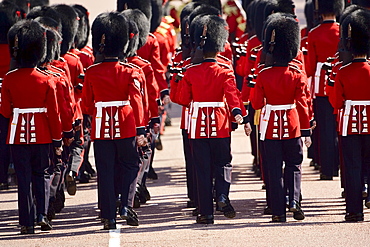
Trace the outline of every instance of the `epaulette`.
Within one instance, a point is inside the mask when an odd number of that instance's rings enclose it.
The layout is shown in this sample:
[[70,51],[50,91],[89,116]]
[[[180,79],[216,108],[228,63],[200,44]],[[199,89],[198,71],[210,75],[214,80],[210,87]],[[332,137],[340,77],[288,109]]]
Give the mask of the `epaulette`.
[[59,71],[59,72],[64,73],[65,73],[62,69],[57,67],[53,65],[51,65],[52,68]]
[[176,20],[170,16],[165,16],[164,18],[166,21],[166,23],[170,24],[174,22]]
[[147,60],[139,56],[137,56],[137,58],[144,62],[148,64],[150,64],[150,61]]
[[88,53],[84,51],[81,51],[79,52],[89,57],[91,57],[91,54]]
[[262,44],[259,45],[251,49],[252,52],[256,52],[256,53],[262,48]]
[[160,34],[165,37],[167,37],[167,29],[164,28],[160,26],[156,29],[156,32]]
[[167,30],[171,28],[171,25],[168,24],[162,21],[160,24],[160,28],[161,27]]
[[259,71],[261,72],[258,73],[262,73],[262,72],[267,70],[273,68],[273,66],[270,66],[266,67]]
[[296,59],[292,59],[292,61],[297,62],[295,63],[303,64],[300,60]]
[[67,54],[68,54],[75,57],[75,58],[79,58],[78,55],[75,54],[71,52],[67,52]]
[[247,39],[247,42],[251,40],[257,36],[255,35],[252,36]]
[[119,62],[120,65],[122,65],[135,69],[133,68],[138,68],[132,64],[133,63]]
[[66,61],[63,57],[59,57],[59,60],[63,62],[67,62]]
[[232,61],[230,59],[220,54],[217,54],[217,56],[227,61]]
[[317,26],[312,28],[309,32],[310,33],[315,30],[321,26],[321,24],[317,25]]
[[87,70],[98,65],[102,63],[103,62],[98,62],[100,63],[95,63],[89,66],[86,70]]
[[194,64],[190,64],[184,67],[187,69],[191,69],[189,68],[195,67],[201,65],[201,63],[198,63]]
[[352,62],[351,62],[349,63],[348,63],[340,67],[339,70],[343,69],[352,64]]
[[217,64],[221,66],[221,67],[225,67],[229,69],[231,69],[231,67],[229,65],[222,63],[217,62]]
[[18,68],[14,68],[16,69],[13,69],[7,72],[6,75],[7,75],[14,72],[18,70]]
[[142,68],[137,65],[133,63],[128,63],[128,64],[133,66],[133,67],[137,69],[141,69]]
[[45,71],[40,69],[41,68],[36,68],[37,71],[45,75],[49,76],[50,74]]
[[293,64],[288,63],[290,64],[287,66],[291,69],[295,70],[300,73],[302,73],[302,72],[297,65]]
[[151,33],[149,33],[149,37],[150,36],[156,39],[155,35]]

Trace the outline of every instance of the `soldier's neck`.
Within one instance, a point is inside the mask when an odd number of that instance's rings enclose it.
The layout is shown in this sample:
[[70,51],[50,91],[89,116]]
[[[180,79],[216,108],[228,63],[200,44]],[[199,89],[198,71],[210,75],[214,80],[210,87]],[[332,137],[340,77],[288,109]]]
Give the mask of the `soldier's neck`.
[[322,15],[322,21],[335,21],[336,20],[336,16],[333,14],[331,15]]

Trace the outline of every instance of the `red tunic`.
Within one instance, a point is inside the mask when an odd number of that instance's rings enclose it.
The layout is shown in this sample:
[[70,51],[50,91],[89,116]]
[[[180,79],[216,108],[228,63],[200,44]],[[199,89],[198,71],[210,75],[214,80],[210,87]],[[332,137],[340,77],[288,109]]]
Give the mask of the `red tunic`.
[[80,86],[78,85],[83,85],[83,79],[79,78],[79,76],[84,74],[84,70],[81,62],[78,56],[70,52],[67,52],[63,57],[66,61],[67,62],[70,73],[71,83],[75,90],[74,91],[74,95],[76,104],[75,113],[74,111],[75,117],[74,115],[75,119],[79,119],[81,120],[83,119],[81,106],[81,101],[82,91],[76,87]]
[[150,62],[152,66],[157,83],[161,94],[168,94],[168,87],[165,75],[165,68],[160,59],[160,50],[159,45],[157,39],[153,34],[149,34],[148,37],[146,44],[137,51],[137,55]]
[[157,83],[155,79],[153,70],[149,61],[145,60],[138,56],[133,56],[135,57],[131,57],[127,58],[128,62],[134,64],[142,69],[144,73],[145,79],[145,84],[144,86],[146,93],[145,97],[147,102],[145,102],[145,103],[147,107],[144,106],[144,109],[147,108],[147,110],[145,113],[145,123],[148,123],[150,119],[159,117],[158,110],[158,105],[157,101],[158,99],[159,91]]
[[251,102],[255,110],[264,108],[267,104],[272,106],[291,105],[295,104],[295,107],[285,110],[272,110],[267,123],[266,135],[265,139],[272,139],[276,140],[289,139],[299,137],[302,135],[309,135],[310,122],[309,111],[307,103],[306,94],[307,80],[305,74],[294,67],[278,67],[273,66],[261,70],[258,76],[254,90],[254,95]]
[[[338,72],[335,78],[334,88],[333,92],[329,95],[330,102],[334,108],[339,110],[339,135],[345,135],[344,130],[348,135],[359,134],[369,134],[370,118],[369,120],[370,112],[370,64],[364,59],[355,59],[353,62],[341,67]],[[347,100],[348,112],[346,113],[345,103]],[[350,104],[349,101],[353,101]]]
[[70,52],[76,55],[80,58],[81,63],[84,69],[86,69],[94,63],[94,56],[91,54],[85,51],[76,49],[71,49]]
[[[234,73],[232,69],[226,65],[219,64],[215,59],[205,59],[202,63],[188,66],[181,83],[180,90],[178,89],[180,94],[178,98],[181,105],[188,106],[192,103],[191,113],[192,117],[189,129],[189,138],[193,139],[204,138],[222,138],[229,137],[231,130],[230,115],[232,111],[234,116],[238,114],[246,115],[245,109],[240,107],[240,98],[236,86]],[[199,102],[199,108],[196,106]]]
[[[90,66],[86,71],[85,84],[83,92],[83,99],[90,115],[93,115],[92,130],[92,139],[120,139],[133,137],[145,133],[144,111],[143,110],[141,88],[144,79],[142,70],[128,64],[121,63],[116,60],[108,61],[107,61]],[[103,107],[102,112],[100,134],[100,138],[96,137],[97,113],[97,108],[94,103],[101,102],[111,102],[113,101],[129,101],[129,105],[124,105]]]
[[313,96],[326,96],[326,80],[325,71],[321,70],[321,68],[316,68],[322,63],[326,62],[328,57],[333,57],[337,51],[337,48],[339,40],[339,24],[333,21],[324,21],[324,22],[311,30],[308,35],[307,42],[308,43],[307,50],[308,50],[307,59],[305,62],[307,77],[313,77],[312,82],[315,86],[315,80],[317,80],[316,84],[318,87],[314,86],[313,90]]
[[20,113],[17,120],[14,139],[14,144],[43,144],[50,143],[54,140],[60,142],[61,140],[62,128],[58,108],[56,96],[56,90],[55,85],[51,76],[36,68],[24,68],[11,71],[4,78],[2,90],[2,99],[1,110],[4,117],[11,119],[7,143],[10,144],[11,128],[13,120],[13,108],[23,109],[32,108],[39,109],[46,108],[46,112],[30,113]]

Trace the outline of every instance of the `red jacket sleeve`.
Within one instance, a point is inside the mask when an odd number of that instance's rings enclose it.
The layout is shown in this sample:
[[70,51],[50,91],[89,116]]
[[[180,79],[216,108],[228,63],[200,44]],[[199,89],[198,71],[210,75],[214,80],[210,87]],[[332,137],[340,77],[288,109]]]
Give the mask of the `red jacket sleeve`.
[[54,142],[55,141],[60,141],[62,137],[62,126],[59,114],[59,111],[56,96],[56,88],[53,82],[49,81],[47,82],[49,87],[47,93],[46,100],[46,104],[48,119],[49,125],[51,132],[51,136]]

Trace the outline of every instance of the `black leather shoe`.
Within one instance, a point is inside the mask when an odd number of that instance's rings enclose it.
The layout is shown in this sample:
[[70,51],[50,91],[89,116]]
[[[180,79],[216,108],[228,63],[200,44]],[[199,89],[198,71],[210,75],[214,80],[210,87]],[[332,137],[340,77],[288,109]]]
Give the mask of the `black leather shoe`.
[[133,208],[140,208],[140,206],[141,206],[139,197],[138,192],[136,192],[134,197]]
[[270,222],[286,222],[286,215],[282,215],[278,216],[274,215],[272,217],[272,221]]
[[69,195],[75,195],[76,193],[76,188],[77,190],[76,183],[76,176],[75,172],[72,171],[68,173],[66,177],[66,181],[67,191]]
[[315,164],[314,160],[311,160],[309,164],[310,167],[314,167],[315,165]]
[[147,202],[147,201],[151,199],[151,198],[150,194],[145,185],[139,185],[138,183],[138,194],[140,202],[140,203],[144,203],[143,204]]
[[369,210],[370,208],[370,201],[366,201],[365,204],[365,205]]
[[187,204],[186,208],[195,208],[196,207],[194,201],[190,200],[186,202],[188,203]]
[[267,205],[264,209],[263,214],[266,215],[272,215],[272,211],[270,207],[268,206]]
[[20,234],[34,234],[34,226],[21,226]]
[[197,224],[214,224],[214,216],[212,215],[198,215],[196,221]]
[[315,163],[314,166],[314,170],[320,170],[320,165],[317,163]]
[[116,228],[116,223],[115,219],[104,219],[104,223],[103,221],[104,225],[103,230],[117,229]]
[[196,208],[192,211],[192,215],[194,216],[198,216],[199,214],[199,210],[200,209]]
[[346,193],[344,189],[341,193],[341,197],[344,198],[346,197]]
[[150,166],[147,176],[147,178],[155,180],[159,179],[158,178],[158,176],[154,170],[152,166]]
[[7,183],[0,183],[0,190],[8,190],[9,188],[9,184]]
[[136,226],[140,225],[139,224],[138,216],[137,215],[135,211],[130,207],[122,207],[120,217],[122,218],[120,219],[126,220],[127,225]]
[[221,194],[218,199],[217,204],[221,209],[225,217],[230,218],[234,218],[236,215],[236,213],[227,196],[223,194]]
[[305,217],[303,210],[301,208],[300,203],[294,200],[291,203],[290,201],[289,210],[291,212],[293,212],[293,218],[297,220],[303,220]]
[[37,225],[41,226],[41,230],[43,231],[47,231],[52,230],[52,228],[51,224],[47,218],[47,217],[41,214],[37,216],[37,220],[36,221]]
[[367,198],[368,196],[368,187],[366,183],[363,187],[362,192],[362,196],[363,198]]
[[333,176],[329,176],[324,174],[320,174],[320,180],[333,180]]
[[345,217],[345,221],[353,222],[364,221],[364,214],[362,213],[346,213]]

